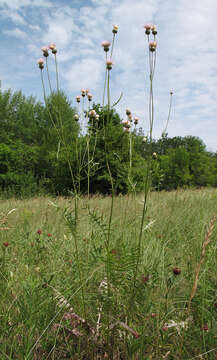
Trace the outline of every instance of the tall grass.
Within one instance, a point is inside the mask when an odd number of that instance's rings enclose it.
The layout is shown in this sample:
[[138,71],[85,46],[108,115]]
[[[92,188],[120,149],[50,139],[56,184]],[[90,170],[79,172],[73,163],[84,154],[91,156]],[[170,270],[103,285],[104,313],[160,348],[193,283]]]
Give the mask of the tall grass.
[[[121,196],[115,198],[114,216],[112,226],[109,263],[110,275],[110,291],[108,299],[105,271],[107,252],[105,239],[110,209],[110,198],[96,197],[89,199],[89,207],[86,206],[87,198],[81,198],[80,217],[78,228],[78,248],[76,251],[71,232],[64,224],[62,218],[62,209],[73,207],[73,200],[61,198],[54,199],[44,198],[37,198],[30,200],[15,200],[1,201],[1,226],[8,229],[0,231],[1,257],[0,280],[1,296],[0,311],[1,321],[0,350],[2,359],[104,359],[162,359],[165,355],[169,359],[191,359],[205,353],[203,359],[214,359],[216,355],[216,267],[216,227],[214,222],[210,233],[209,223],[216,211],[217,190],[204,190],[151,193],[143,232],[141,250],[141,261],[135,282],[136,286],[134,305],[129,315],[128,309],[131,301],[132,283],[134,278],[135,252],[141,219],[142,195],[132,199]],[[192,298],[192,289],[199,262],[201,266],[197,282],[197,288]],[[209,241],[201,264],[201,250],[209,233]],[[78,260],[84,276],[81,284],[77,275],[77,264]],[[84,318],[82,306],[81,288],[83,288],[86,313]],[[107,306],[110,314],[109,330],[107,320]],[[192,304],[189,310],[189,298]]]

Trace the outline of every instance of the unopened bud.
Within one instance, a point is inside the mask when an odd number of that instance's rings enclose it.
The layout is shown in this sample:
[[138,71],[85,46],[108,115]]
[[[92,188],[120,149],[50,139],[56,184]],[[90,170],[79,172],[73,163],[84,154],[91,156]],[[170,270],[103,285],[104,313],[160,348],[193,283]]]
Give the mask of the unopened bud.
[[149,45],[149,49],[152,53],[153,52],[155,51],[157,46],[157,42],[153,41],[154,42],[150,42]]
[[74,119],[76,122],[79,121],[79,116],[80,115],[76,114],[74,115]]
[[126,110],[126,114],[127,116],[131,115],[131,110],[127,108]]
[[76,99],[77,103],[80,103],[80,96],[76,96]]
[[113,25],[113,30],[112,31],[115,35],[118,31],[118,25]]

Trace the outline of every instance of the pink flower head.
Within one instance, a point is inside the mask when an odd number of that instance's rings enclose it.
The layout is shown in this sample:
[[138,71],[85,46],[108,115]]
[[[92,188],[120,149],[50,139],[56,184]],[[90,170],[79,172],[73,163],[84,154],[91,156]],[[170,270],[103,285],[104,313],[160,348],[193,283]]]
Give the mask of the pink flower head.
[[77,103],[80,103],[80,96],[76,96],[76,99]]
[[152,25],[151,29],[152,31],[152,33],[154,36],[157,35],[157,29],[155,25]]
[[50,237],[53,235],[50,233],[48,233],[47,236]]
[[126,110],[126,114],[127,116],[131,115],[131,111],[128,107]]
[[38,229],[37,232],[38,235],[41,235],[42,231],[41,229]]
[[113,31],[112,29],[113,34],[116,34],[118,31],[118,25],[113,25]]
[[55,43],[51,43],[49,46],[49,49],[52,50],[56,48],[56,44]]
[[149,49],[152,53],[153,52],[155,51],[157,46],[157,42],[155,41],[153,41],[149,43]]
[[129,133],[130,133],[130,128],[126,127],[124,127],[123,130],[124,132]]
[[109,41],[103,41],[101,44],[101,45],[104,49],[105,52],[108,52],[109,50],[110,45],[111,45]]
[[37,61],[38,64],[40,69],[43,69],[44,67],[44,59],[43,58],[39,58]]
[[95,110],[91,110],[89,113],[89,115],[91,118],[95,118],[96,116],[96,111]]
[[49,46],[49,49],[53,52],[51,53],[55,54],[57,53],[56,44],[55,43],[51,43]]
[[114,65],[114,61],[113,63],[112,59],[108,59],[106,62],[106,66],[108,70],[111,70],[113,65]]
[[130,128],[131,126],[130,121],[128,120],[126,120],[122,122],[125,128]]
[[81,94],[84,98],[86,94],[86,89],[82,89],[81,92]]
[[86,96],[89,92],[89,89],[84,90],[86,91]]
[[45,46],[41,48],[42,51],[44,56],[47,57],[49,56],[49,47],[47,46]]
[[89,101],[93,101],[92,100],[93,95],[92,94],[88,92],[87,95]]
[[148,35],[149,35],[151,30],[152,26],[151,24],[145,24],[144,27],[145,31],[146,29],[145,33]]
[[8,247],[9,245],[9,243],[8,242],[4,242],[3,245],[4,247]]

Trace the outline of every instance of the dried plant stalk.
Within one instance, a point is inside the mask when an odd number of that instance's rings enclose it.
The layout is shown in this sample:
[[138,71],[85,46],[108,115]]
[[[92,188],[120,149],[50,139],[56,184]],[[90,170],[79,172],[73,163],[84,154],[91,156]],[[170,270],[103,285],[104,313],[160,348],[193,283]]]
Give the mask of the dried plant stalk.
[[211,240],[211,236],[213,231],[215,220],[216,222],[216,215],[214,215],[211,220],[209,224],[208,230],[206,234],[204,243],[203,243],[201,255],[200,260],[196,268],[195,275],[194,283],[192,288],[191,295],[189,301],[188,307],[188,311],[190,311],[190,308],[192,300],[195,295],[197,288],[200,270],[202,264],[203,264],[205,256],[207,246]]

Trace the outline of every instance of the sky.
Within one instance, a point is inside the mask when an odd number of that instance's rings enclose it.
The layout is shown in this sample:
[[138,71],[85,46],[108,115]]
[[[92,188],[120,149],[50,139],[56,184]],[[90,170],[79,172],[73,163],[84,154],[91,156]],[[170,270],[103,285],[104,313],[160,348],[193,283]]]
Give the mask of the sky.
[[[0,49],[1,53],[0,64],[0,78],[2,82],[2,91],[10,88],[14,91],[20,90],[27,96],[33,95],[38,101],[43,101],[43,93],[37,60],[42,56],[41,47],[55,42],[58,50],[57,57],[60,86],[76,107],[75,98],[83,87],[90,89],[95,103],[102,103],[105,72],[105,54],[100,43],[105,40],[112,40],[112,30],[114,23],[120,27],[115,38],[113,57],[114,64],[111,73],[111,102],[115,102],[123,91],[123,96],[116,109],[124,120],[126,108],[130,108],[133,115],[139,117],[139,124],[147,135],[149,127],[148,103],[149,99],[149,54],[147,37],[144,30],[144,24],[148,23],[155,24],[158,31],[157,38],[156,67],[153,85],[154,97],[154,122],[153,135],[155,139],[159,138],[166,125],[169,109],[170,91],[173,91],[172,107],[169,125],[167,131],[169,137],[190,135],[200,137],[205,144],[208,151],[217,151],[217,35],[216,27],[217,0],[83,0],[0,0],[0,26],[1,34]],[[48,61],[52,86],[55,87],[55,66],[53,54],[50,55]],[[46,82],[46,93],[50,93]]]

